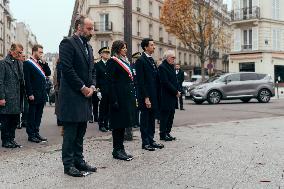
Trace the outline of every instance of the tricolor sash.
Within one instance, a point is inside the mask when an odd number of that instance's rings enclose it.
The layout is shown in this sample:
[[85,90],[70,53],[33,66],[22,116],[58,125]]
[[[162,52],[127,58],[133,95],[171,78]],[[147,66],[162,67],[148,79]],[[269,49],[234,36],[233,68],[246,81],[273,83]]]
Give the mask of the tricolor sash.
[[27,60],[27,62],[29,62],[38,72],[39,74],[40,72],[40,76],[41,74],[44,78],[45,80],[46,78],[45,73],[41,67],[40,65],[30,58],[30,59]]
[[127,72],[130,79],[133,81],[133,75],[131,70],[129,66],[124,62],[118,58],[114,56],[111,58],[113,59]]

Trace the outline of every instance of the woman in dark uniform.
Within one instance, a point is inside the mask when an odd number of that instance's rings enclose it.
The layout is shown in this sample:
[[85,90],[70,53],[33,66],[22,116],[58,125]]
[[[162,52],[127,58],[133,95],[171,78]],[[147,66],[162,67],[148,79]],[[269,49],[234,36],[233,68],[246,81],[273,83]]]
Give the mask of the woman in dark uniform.
[[113,145],[113,150],[112,154],[115,159],[130,161],[133,157],[125,152],[124,145],[123,146],[125,128],[132,127],[134,122],[135,115],[135,99],[133,77],[133,73],[129,62],[126,56],[127,51],[127,47],[126,43],[120,40],[118,40],[113,42],[111,51],[112,57],[108,61],[106,70],[110,88],[110,126],[113,130],[112,129]]

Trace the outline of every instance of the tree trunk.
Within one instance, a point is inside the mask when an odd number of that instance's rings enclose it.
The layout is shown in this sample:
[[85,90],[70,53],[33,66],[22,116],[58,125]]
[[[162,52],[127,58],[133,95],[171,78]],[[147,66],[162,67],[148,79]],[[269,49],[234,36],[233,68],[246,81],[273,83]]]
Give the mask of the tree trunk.
[[200,60],[201,62],[201,71],[202,81],[206,80],[205,79],[205,69],[204,64],[205,66],[205,60]]

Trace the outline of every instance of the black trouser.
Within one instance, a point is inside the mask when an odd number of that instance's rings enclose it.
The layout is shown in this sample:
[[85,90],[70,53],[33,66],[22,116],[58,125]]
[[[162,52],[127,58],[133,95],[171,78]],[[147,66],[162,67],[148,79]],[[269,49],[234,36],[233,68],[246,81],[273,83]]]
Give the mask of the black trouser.
[[27,98],[24,98],[23,103],[23,109],[21,119],[21,123],[25,125],[26,126],[27,126],[28,118],[29,110],[29,106]]
[[63,122],[64,131],[62,149],[62,159],[64,167],[64,168],[68,168],[77,164],[79,164],[84,163],[83,148],[83,141],[87,126],[87,122],[73,123],[75,122]]
[[107,95],[102,93],[102,98],[99,105],[99,117],[98,122],[100,127],[103,127],[108,128],[109,122],[109,99]]
[[150,110],[141,110],[140,128],[142,141],[142,146],[151,144],[154,142],[155,126],[155,113],[153,110],[149,109]]
[[39,129],[41,122],[42,115],[43,113],[44,103],[39,103],[41,104],[29,104],[28,122],[28,124],[26,128],[26,131],[29,137],[34,137],[39,134]]
[[124,144],[123,146],[124,138],[125,128],[116,128],[118,129],[114,129],[112,130],[113,144],[113,149],[115,150],[124,149]]
[[177,99],[176,104],[176,108],[177,110],[179,108],[178,103],[180,105],[180,109],[183,109],[183,99],[182,95]]
[[18,123],[19,117],[20,119],[20,114],[0,114],[1,130],[1,138],[2,142],[13,141],[15,138],[15,131]]
[[99,99],[96,94],[97,93],[93,94],[92,98],[93,112],[93,117],[94,121],[97,121],[98,119],[98,111]]
[[170,133],[172,128],[173,122],[175,111],[175,109],[171,110],[162,110],[160,113],[161,117],[160,115],[160,136],[164,136],[169,133]]

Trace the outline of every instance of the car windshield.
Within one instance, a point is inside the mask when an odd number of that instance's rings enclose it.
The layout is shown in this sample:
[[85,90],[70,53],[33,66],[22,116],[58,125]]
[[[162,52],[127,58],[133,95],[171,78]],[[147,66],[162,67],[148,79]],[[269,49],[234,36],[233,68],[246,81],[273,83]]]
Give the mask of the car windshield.
[[214,76],[204,81],[205,83],[209,83],[215,81],[220,78],[220,75],[216,75],[218,76]]

